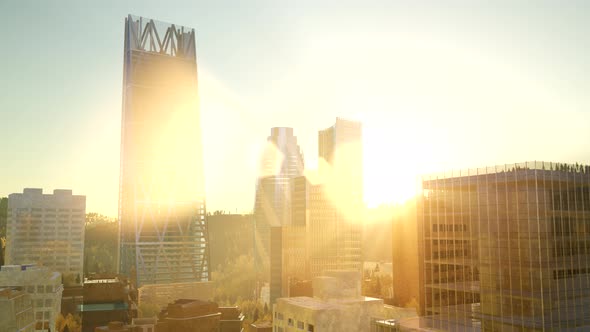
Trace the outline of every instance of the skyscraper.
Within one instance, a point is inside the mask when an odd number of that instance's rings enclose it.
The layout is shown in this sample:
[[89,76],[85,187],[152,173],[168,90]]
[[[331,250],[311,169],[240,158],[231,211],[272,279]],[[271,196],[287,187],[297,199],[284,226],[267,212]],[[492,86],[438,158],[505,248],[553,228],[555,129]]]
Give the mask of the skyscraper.
[[282,249],[282,227],[291,225],[291,191],[292,179],[303,174],[304,164],[303,155],[291,128],[277,127],[271,129],[271,134],[267,140],[267,146],[261,162],[261,168],[256,189],[256,198],[254,211],[255,223],[255,246],[257,268],[259,272],[259,282],[270,282],[270,299],[272,304],[274,298],[282,296]]
[[362,145],[362,127],[360,122],[353,121],[337,118],[335,125],[319,132],[319,181],[309,186],[309,218],[307,227],[309,239],[309,258],[311,277],[320,276],[325,269],[337,269],[362,270],[362,249],[361,245],[363,222],[363,214]]
[[25,188],[22,193],[10,194],[8,200],[8,214],[6,260],[7,264],[39,264],[47,267],[52,271],[61,272],[65,286],[81,285],[83,278],[84,234],[86,197],[81,195],[72,195],[72,190],[54,190],[53,194],[43,194],[42,189],[30,188]]
[[120,269],[122,273],[129,275],[141,292],[145,286],[157,293],[170,296],[170,285],[174,285],[174,290],[192,289],[192,282],[209,281],[209,266],[200,123],[197,72],[194,29],[129,15],[125,21],[124,69],[119,209],[120,231]]
[[590,328],[590,180],[590,166],[537,162],[465,170],[423,178],[423,198],[419,210],[419,228],[421,309],[429,326],[449,330],[516,331],[582,331]]

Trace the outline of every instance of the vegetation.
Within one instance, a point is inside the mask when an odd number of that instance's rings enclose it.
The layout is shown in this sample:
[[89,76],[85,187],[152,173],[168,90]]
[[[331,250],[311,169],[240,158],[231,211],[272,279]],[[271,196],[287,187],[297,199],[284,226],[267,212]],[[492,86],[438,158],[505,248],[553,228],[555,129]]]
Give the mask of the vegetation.
[[64,331],[72,332],[81,332],[82,328],[81,317],[77,314],[72,315],[71,313],[67,314],[65,318],[61,313],[59,313],[56,320],[56,332],[66,332]]
[[384,299],[388,300],[393,298],[393,280],[391,275],[387,274],[382,274],[376,271],[369,269],[364,271],[364,280],[362,284],[362,294],[366,296]]
[[0,238],[2,238],[6,237],[7,216],[7,212],[8,200],[6,197],[2,197],[1,199],[0,197]]
[[150,318],[156,316],[157,316],[160,311],[160,307],[156,304],[152,303],[142,303],[138,305],[138,314],[139,318]]
[[245,317],[244,318],[243,326],[245,332],[251,331],[250,328],[250,324],[265,321],[272,322],[272,311],[267,305],[263,305],[259,302],[252,300],[244,300],[235,303],[234,305],[238,306],[241,310]]
[[118,250],[118,224],[115,218],[108,217],[95,213],[89,213],[86,215],[85,236],[84,261],[84,274],[99,273],[116,273],[116,257]]
[[255,280],[254,260],[251,255],[240,255],[237,258],[218,268],[218,270],[212,272],[211,278],[215,286],[214,297],[214,301],[221,305],[232,305],[245,299],[250,300],[254,298],[255,285],[256,279]]

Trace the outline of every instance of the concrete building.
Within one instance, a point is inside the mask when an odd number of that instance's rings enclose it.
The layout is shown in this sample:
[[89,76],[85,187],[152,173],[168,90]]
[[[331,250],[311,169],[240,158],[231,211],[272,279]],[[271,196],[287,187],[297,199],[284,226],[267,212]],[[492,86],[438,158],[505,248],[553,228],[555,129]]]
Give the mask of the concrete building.
[[19,287],[30,296],[34,309],[33,311],[36,331],[54,331],[57,316],[60,311],[61,299],[63,288],[61,281],[61,274],[44,267],[32,265],[5,265],[0,268],[0,287]]
[[210,278],[201,136],[195,39],[194,29],[129,15],[125,22],[122,129],[119,205],[119,218],[121,227],[119,264],[121,273],[129,276],[140,291],[140,303],[145,300],[143,296],[149,297],[152,302],[164,306],[170,299],[157,297],[171,292],[178,288],[190,288],[190,283],[207,282]]
[[425,177],[423,181],[423,198],[419,210],[419,227],[421,311],[425,317],[406,326],[470,331],[578,331],[590,329],[590,222],[590,167],[541,162],[528,163],[464,170]]
[[371,321],[377,318],[386,318],[384,309],[383,300],[361,296],[361,277],[358,271],[326,271],[324,276],[313,278],[313,297],[295,297],[278,299],[273,309],[273,329],[278,332],[299,331],[315,332],[332,331],[370,331]]
[[0,288],[0,332],[31,332],[35,330],[35,325],[33,309],[33,305],[29,294],[16,288]]
[[84,233],[86,197],[81,195],[72,195],[72,190],[54,190],[53,194],[43,194],[42,189],[25,188],[22,193],[10,194],[8,198],[8,209],[6,261],[6,265],[19,264],[37,264],[45,266],[51,270],[61,272],[65,285],[80,285],[83,277]]

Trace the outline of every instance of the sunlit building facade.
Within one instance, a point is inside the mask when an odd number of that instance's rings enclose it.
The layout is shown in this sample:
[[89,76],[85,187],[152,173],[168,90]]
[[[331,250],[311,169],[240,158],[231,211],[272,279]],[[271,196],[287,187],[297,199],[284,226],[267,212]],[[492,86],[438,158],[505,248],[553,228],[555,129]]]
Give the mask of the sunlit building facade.
[[13,331],[24,332],[33,332],[35,328],[33,305],[29,294],[16,288],[4,288],[0,287],[0,331],[3,332]]
[[58,315],[61,309],[61,301],[63,289],[62,280],[62,276],[59,272],[55,272],[43,266],[27,265],[5,265],[0,268],[0,287],[18,288],[27,293],[32,302],[34,327],[35,331],[55,331],[56,321]]
[[270,292],[269,299],[271,303],[283,294],[283,281],[286,275],[283,270],[283,234],[292,222],[291,186],[293,178],[303,175],[304,163],[304,158],[292,128],[280,127],[271,128],[271,134],[267,140],[267,145],[261,161],[261,167],[257,185],[254,213],[255,225],[255,256],[258,274],[258,284],[269,283]]
[[[200,122],[195,39],[194,29],[129,15],[125,21],[124,69],[119,211],[120,229],[120,271],[129,276],[144,295],[140,287],[147,286],[156,293],[171,293],[166,288],[177,284],[182,285],[209,280],[209,267]],[[150,298],[164,305],[167,300],[160,301]]]
[[319,168],[319,179],[309,185],[308,210],[308,223],[310,278],[322,275],[323,270],[330,269],[362,270],[362,236],[364,212],[363,200],[362,153],[362,127],[360,122],[338,118],[333,126],[319,132],[318,138],[320,163]]
[[421,311],[427,318],[422,320],[432,327],[448,330],[516,331],[578,331],[590,329],[590,166],[535,162],[466,170],[431,176],[423,178],[423,200],[419,206],[419,227]]
[[84,236],[86,197],[82,195],[72,195],[72,190],[54,190],[52,194],[44,194],[42,189],[32,188],[25,188],[22,193],[10,194],[8,198],[6,264],[39,264],[61,273],[67,285],[81,284],[83,276]]

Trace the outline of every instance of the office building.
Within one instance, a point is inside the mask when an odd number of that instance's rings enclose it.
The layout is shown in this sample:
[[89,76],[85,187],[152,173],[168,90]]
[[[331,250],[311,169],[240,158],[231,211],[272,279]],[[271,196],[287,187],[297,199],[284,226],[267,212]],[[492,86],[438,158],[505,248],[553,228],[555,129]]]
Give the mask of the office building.
[[197,71],[194,29],[129,15],[125,21],[124,65],[120,184],[119,190],[120,250],[119,264],[121,273],[130,276],[140,293],[139,303],[147,298],[162,306],[169,302],[170,298],[159,298],[159,294],[167,294],[179,288],[190,290],[191,285],[209,281],[209,262],[200,122]]
[[20,332],[33,332],[35,329],[35,325],[33,309],[33,305],[29,294],[16,288],[0,288],[0,332],[11,332],[15,331]]
[[429,176],[423,178],[423,196],[419,211],[419,228],[421,309],[423,316],[418,325],[446,330],[521,331],[578,331],[590,329],[590,185],[590,167],[586,166],[541,162],[528,163],[464,170]]
[[61,282],[61,274],[44,267],[32,265],[5,265],[0,268],[0,287],[20,288],[30,296],[33,306],[33,318],[35,322],[35,331],[53,331],[55,326],[57,316],[60,312],[62,291],[63,291],[63,286]]
[[307,230],[309,238],[309,247],[308,251],[311,277],[320,276],[325,269],[362,270],[362,237],[364,214],[362,168],[362,123],[338,118],[333,126],[319,132],[319,179],[314,183],[308,185],[308,223]]
[[275,299],[283,295],[283,291],[282,240],[283,227],[291,225],[291,215],[292,211],[291,198],[291,182],[293,178],[303,175],[304,164],[303,155],[291,128],[277,127],[271,129],[271,134],[267,140],[267,146],[262,157],[260,173],[256,189],[256,195],[254,212],[255,226],[255,257],[257,268],[260,272],[258,278],[258,285],[269,283],[271,305]]
[[21,264],[38,264],[61,273],[66,285],[80,285],[83,275],[84,233],[86,197],[81,195],[72,195],[72,190],[54,190],[53,194],[43,194],[42,189],[25,188],[22,193],[10,194],[8,198],[8,211],[6,261],[6,265]]

